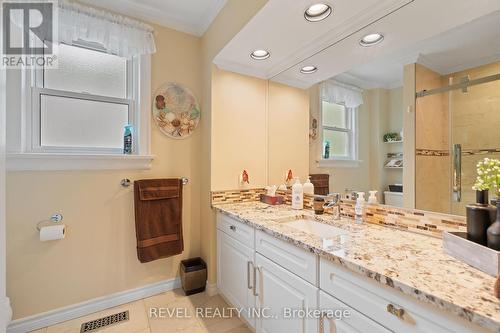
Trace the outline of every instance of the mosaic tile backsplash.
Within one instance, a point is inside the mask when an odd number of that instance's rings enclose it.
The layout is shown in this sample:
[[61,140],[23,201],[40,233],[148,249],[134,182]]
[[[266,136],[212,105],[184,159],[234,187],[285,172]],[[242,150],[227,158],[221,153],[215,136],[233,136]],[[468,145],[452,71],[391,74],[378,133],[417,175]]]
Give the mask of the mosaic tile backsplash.
[[[466,221],[464,217],[395,207],[382,205],[367,205],[365,209],[363,220],[368,223],[380,225],[427,235],[440,238],[443,231],[466,232]],[[266,192],[262,187],[256,189],[252,189],[212,192],[212,204],[259,201],[259,195]],[[354,209],[355,205],[355,201],[349,200],[341,200],[341,214],[346,217],[353,218],[355,217]],[[304,209],[312,209],[313,203],[313,196],[305,194],[304,197]],[[285,204],[291,205],[291,192],[277,191],[277,194],[285,196]],[[332,209],[326,209],[325,213],[330,214]]]

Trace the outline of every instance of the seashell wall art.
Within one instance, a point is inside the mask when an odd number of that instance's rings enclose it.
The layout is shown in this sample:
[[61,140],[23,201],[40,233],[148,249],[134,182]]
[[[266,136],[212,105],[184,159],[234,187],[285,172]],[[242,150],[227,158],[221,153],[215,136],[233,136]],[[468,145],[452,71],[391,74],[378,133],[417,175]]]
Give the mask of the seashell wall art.
[[153,117],[161,132],[170,138],[179,139],[183,139],[189,137],[197,127],[199,122],[201,112],[196,98],[192,92],[187,88],[175,83],[164,83],[155,93],[153,99]]

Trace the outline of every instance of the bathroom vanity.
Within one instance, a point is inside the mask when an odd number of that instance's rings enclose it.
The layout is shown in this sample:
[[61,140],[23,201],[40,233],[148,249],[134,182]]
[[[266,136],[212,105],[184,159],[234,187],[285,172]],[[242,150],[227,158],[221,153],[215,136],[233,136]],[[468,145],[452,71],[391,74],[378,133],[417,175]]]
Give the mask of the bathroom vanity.
[[[271,206],[256,202],[213,205],[217,210],[217,285],[220,292],[233,307],[249,309],[241,314],[256,332],[309,332],[433,332],[500,332],[500,320],[497,301],[492,292],[494,278],[444,254],[441,247],[441,239],[369,224],[357,224],[348,218],[333,222],[331,215],[314,216],[312,211],[291,209],[289,205]],[[348,315],[340,318],[332,315],[333,310],[346,310]],[[319,310],[307,316],[297,310]],[[294,309],[296,315],[287,319]]]

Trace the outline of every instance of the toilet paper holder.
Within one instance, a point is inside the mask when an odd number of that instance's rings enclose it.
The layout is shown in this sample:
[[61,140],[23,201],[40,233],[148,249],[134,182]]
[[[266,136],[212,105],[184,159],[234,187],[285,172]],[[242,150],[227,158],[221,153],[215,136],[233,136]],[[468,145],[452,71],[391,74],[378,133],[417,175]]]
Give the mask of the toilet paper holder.
[[44,220],[37,223],[36,229],[39,231],[41,231],[41,224],[43,223],[50,222],[55,223],[59,223],[63,220],[63,216],[61,214],[57,213],[51,216],[49,220]]

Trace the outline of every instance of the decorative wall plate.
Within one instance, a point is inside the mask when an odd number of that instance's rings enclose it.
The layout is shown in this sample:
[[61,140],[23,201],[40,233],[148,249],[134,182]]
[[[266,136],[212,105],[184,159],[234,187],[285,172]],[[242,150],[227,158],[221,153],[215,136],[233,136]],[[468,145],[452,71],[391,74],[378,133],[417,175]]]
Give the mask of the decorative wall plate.
[[196,128],[199,122],[200,114],[200,109],[196,98],[189,89],[175,83],[165,83],[158,89],[154,95],[153,102],[153,116],[155,121],[159,128],[166,136],[177,139],[182,139],[190,136]]

